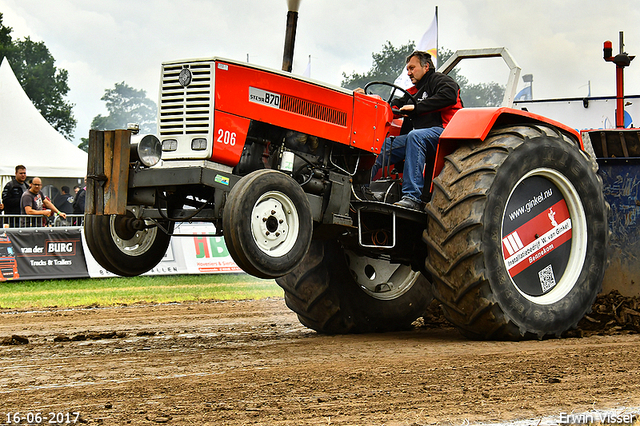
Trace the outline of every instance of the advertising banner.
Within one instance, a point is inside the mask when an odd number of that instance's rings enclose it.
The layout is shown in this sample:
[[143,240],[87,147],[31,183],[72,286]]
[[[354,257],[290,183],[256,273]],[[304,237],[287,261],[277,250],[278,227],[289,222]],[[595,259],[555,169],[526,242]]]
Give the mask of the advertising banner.
[[13,280],[19,279],[19,275],[17,265],[15,253],[15,249],[9,237],[4,233],[0,235],[0,281]]
[[223,237],[213,235],[215,232],[215,227],[210,224],[194,224],[181,224],[177,232],[183,235],[188,234],[193,234],[193,237],[173,237],[173,242],[179,244],[180,250],[189,273],[195,274],[208,273],[236,273],[243,272],[235,263],[232,259],[228,251]]
[[[0,281],[70,278],[104,278],[117,276],[100,266],[92,255],[86,244],[82,227],[52,227],[50,228],[38,228],[4,229],[4,233],[0,235]],[[233,261],[227,249],[223,237],[215,236],[216,227],[208,223],[178,224],[174,232],[179,235],[171,238],[170,244],[161,262],[144,275],[206,274],[217,273],[239,273],[243,272]]]
[[[184,224],[177,224],[174,233],[180,235],[172,237],[170,244],[162,260],[159,264],[144,275],[164,275],[218,273],[234,273],[243,272],[232,260],[224,242],[224,238],[214,236],[216,229],[212,224],[204,223]],[[92,256],[90,252],[86,247],[86,263],[89,275],[93,278],[115,277],[116,275],[108,271],[98,264]],[[83,234],[83,242],[86,246]]]
[[67,228],[61,229],[49,228],[6,229],[5,234],[11,244],[17,268],[17,273],[20,280],[41,279],[72,278],[85,278],[89,277],[85,261],[84,250],[82,245],[80,228]]
[[[166,275],[187,274],[188,272],[179,250],[174,250],[174,246],[176,245],[176,238],[172,238],[168,248],[161,262],[145,274],[143,275]],[[86,245],[86,241],[84,236],[84,232],[82,232],[82,239],[86,252],[86,263],[89,275],[92,278],[99,278],[116,277],[116,275],[106,270],[94,259],[90,251]]]

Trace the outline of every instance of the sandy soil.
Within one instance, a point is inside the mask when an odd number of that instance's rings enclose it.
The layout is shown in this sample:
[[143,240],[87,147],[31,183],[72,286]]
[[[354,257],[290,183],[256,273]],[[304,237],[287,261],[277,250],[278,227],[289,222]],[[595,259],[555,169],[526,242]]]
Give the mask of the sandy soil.
[[81,423],[117,425],[127,424],[222,425],[264,424],[273,425],[408,425],[453,424],[510,420],[626,406],[640,407],[640,334],[593,335],[589,337],[520,342],[479,342],[467,340],[447,326],[422,325],[409,332],[367,335],[322,336],[302,327],[280,299],[254,301],[193,303],[169,305],[137,305],[123,307],[0,313],[0,424],[7,424],[7,413],[40,413],[48,419],[52,413],[80,413],[78,419]]

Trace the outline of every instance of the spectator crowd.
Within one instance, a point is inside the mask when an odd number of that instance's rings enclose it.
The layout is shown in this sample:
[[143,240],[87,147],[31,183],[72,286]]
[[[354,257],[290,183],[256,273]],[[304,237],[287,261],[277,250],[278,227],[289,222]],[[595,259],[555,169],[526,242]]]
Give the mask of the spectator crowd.
[[[35,215],[42,216],[45,224],[56,215],[66,220],[67,214],[84,214],[85,205],[86,179],[85,180],[85,187],[75,186],[73,195],[68,186],[64,185],[60,188],[59,193],[54,197],[53,201],[42,193],[42,179],[37,177],[27,180],[27,171],[25,165],[17,165],[15,169],[15,177],[4,186],[0,203],[0,211],[7,215]],[[5,223],[11,227],[24,226],[24,218],[20,218],[20,223],[16,217],[10,217]]]

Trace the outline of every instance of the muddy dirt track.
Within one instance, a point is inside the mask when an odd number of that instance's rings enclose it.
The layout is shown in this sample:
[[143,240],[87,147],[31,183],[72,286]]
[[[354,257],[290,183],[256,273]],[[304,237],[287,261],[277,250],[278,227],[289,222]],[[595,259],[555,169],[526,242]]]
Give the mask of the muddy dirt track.
[[0,321],[0,424],[7,424],[7,413],[40,413],[48,419],[53,412],[66,421],[66,413],[79,412],[78,421],[85,424],[264,425],[428,425],[502,421],[626,406],[640,407],[640,334],[620,334],[521,342],[478,342],[466,340],[450,327],[422,325],[408,332],[369,335],[323,336],[302,327],[280,298],[259,301],[215,302],[27,312],[3,311]]

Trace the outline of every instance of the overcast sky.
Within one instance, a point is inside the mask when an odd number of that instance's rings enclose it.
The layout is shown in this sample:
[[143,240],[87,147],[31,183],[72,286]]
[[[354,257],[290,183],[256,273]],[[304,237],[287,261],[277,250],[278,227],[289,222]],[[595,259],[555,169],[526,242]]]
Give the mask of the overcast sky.
[[[605,40],[613,41],[614,54],[619,51],[619,31],[625,31],[625,51],[640,55],[640,10],[637,0],[595,1],[589,0],[422,0],[417,2],[380,0],[301,0],[300,4],[293,73],[303,74],[311,54],[311,78],[340,85],[342,73],[365,72],[372,66],[372,52],[379,52],[387,40],[397,47],[410,41],[418,41],[432,20],[436,4],[439,12],[439,45],[451,50],[490,47],[507,47],[525,74],[534,74],[533,95],[538,99],[587,96],[590,81],[592,96],[615,95],[615,66],[602,60],[602,45]],[[28,36],[37,41],[44,41],[60,68],[68,69],[70,90],[68,98],[75,106],[73,110],[78,123],[75,133],[76,142],[87,136],[92,117],[106,112],[101,96],[116,83],[123,81],[137,89],[144,89],[149,97],[157,102],[161,62],[169,60],[217,56],[242,60],[277,69],[281,68],[287,8],[285,0],[0,0],[4,25],[12,27],[14,39]],[[494,81],[506,84],[507,68],[497,62],[481,60],[461,69],[471,82]],[[640,94],[640,63],[625,69],[626,94]]]

